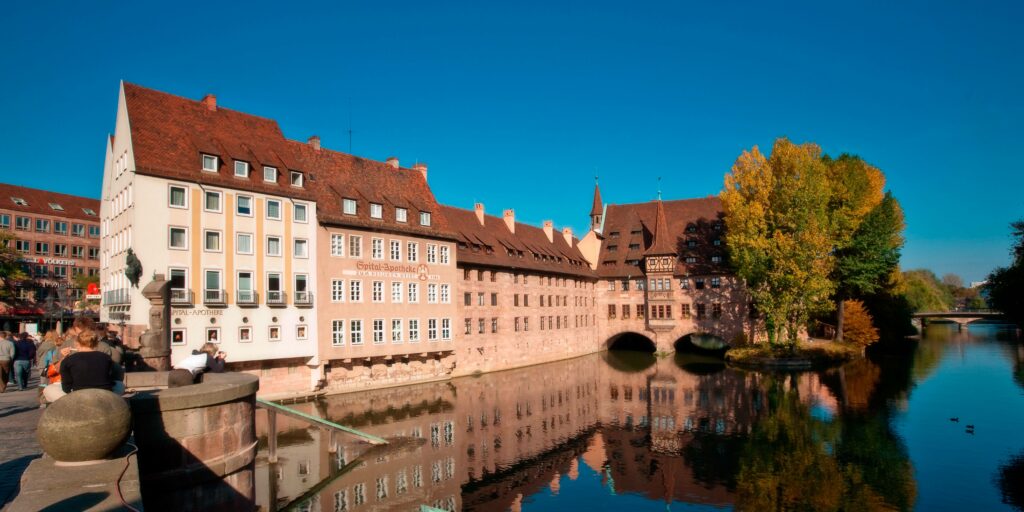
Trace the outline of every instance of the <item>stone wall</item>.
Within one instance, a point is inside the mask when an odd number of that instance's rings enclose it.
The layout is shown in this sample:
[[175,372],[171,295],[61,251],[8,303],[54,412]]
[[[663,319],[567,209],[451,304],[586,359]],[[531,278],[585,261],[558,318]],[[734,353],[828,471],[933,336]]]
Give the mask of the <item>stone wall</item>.
[[331,361],[324,369],[325,383],[324,391],[331,393],[355,391],[359,390],[407,384],[432,380],[449,378],[455,366],[455,357],[450,351],[443,355],[439,353],[427,354],[413,354],[406,357],[385,357],[357,358]]

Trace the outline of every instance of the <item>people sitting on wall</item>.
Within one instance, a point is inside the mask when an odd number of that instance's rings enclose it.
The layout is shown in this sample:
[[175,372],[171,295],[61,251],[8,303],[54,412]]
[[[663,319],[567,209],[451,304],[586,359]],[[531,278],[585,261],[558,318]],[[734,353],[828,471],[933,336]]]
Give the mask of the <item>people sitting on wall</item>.
[[107,354],[97,351],[98,339],[94,331],[87,330],[80,333],[77,337],[77,349],[67,349],[66,355],[60,363],[59,367],[60,382],[51,384],[44,390],[44,395],[51,402],[55,401],[66,394],[83,389],[104,389],[112,391],[117,394],[123,393],[124,389],[123,378],[119,368]]
[[[192,354],[173,365],[174,370],[169,377],[172,386],[187,384],[191,382],[201,382],[202,374],[207,372],[216,373],[223,373],[225,369],[226,352],[219,351],[216,344],[207,342],[198,350],[194,350]],[[190,372],[186,375],[182,372]]]
[[[38,389],[38,397],[40,408],[44,408],[47,403],[44,394],[44,390],[50,383],[59,381],[59,375],[50,367],[56,363],[59,365],[59,361],[66,355],[66,350],[63,355],[59,350],[60,347],[65,347],[65,337],[57,334],[56,330],[50,330],[43,337],[41,342],[37,348],[36,365],[40,370],[40,377]],[[51,377],[57,379],[52,381]]]

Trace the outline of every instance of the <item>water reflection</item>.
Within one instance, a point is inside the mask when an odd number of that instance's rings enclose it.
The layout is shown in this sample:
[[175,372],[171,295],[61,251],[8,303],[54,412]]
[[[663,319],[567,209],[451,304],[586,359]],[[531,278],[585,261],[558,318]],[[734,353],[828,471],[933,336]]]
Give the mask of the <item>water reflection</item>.
[[[645,353],[603,353],[562,362],[435,383],[340,395],[296,407],[395,441],[386,448],[375,448],[279,417],[279,464],[258,463],[258,502],[265,511],[291,506],[301,510],[415,510],[421,503],[448,510],[518,510],[531,507],[596,509],[635,506],[638,499],[653,506],[680,502],[713,508],[732,507],[743,510],[904,510],[914,508],[919,492],[907,446],[893,428],[893,416],[904,413],[913,386],[940,368],[946,350],[961,350],[962,337],[940,335],[910,353],[881,355],[822,372],[766,373],[728,369],[721,362],[692,354],[660,359]],[[1024,355],[1016,344],[1004,345],[1017,373]],[[1005,465],[1004,480],[1020,478],[1020,458]],[[1003,490],[1004,503],[1021,497]]]

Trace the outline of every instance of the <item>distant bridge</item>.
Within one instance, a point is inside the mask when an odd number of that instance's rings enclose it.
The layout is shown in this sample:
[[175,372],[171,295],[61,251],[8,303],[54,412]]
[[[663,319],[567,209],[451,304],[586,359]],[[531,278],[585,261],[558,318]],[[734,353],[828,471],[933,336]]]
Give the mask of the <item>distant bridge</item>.
[[979,309],[976,310],[934,311],[921,312],[915,313],[912,316],[915,326],[922,330],[927,324],[929,320],[936,320],[947,321],[957,323],[961,331],[965,329],[968,324],[982,320],[997,320],[1006,321],[1005,315],[999,311],[988,309]]

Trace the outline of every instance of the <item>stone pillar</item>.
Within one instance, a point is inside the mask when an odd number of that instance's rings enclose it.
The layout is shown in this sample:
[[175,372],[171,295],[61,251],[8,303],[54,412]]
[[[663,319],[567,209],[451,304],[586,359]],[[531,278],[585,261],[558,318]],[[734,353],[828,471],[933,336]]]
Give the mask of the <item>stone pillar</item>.
[[156,274],[153,280],[143,288],[142,293],[150,301],[149,328],[141,335],[139,353],[143,360],[145,367],[151,370],[166,371],[171,370],[170,325],[170,282],[166,280],[164,274]]

